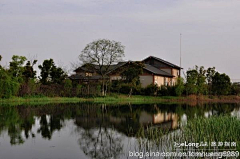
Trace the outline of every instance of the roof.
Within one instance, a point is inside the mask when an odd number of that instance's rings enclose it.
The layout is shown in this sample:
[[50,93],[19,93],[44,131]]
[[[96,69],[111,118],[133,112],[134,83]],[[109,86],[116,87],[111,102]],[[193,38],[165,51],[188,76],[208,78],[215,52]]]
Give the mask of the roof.
[[[80,69],[86,71],[94,72],[94,70],[99,70],[99,66],[95,64],[90,64],[92,65],[87,66],[87,64],[85,64],[80,67],[74,70],[74,72],[75,72]],[[109,72],[116,69],[117,68],[127,63],[128,62],[119,62],[116,64],[110,65],[108,69]],[[103,68],[106,68],[106,65],[104,65]]]
[[144,61],[150,58],[153,58],[161,62],[174,68],[182,69],[182,68],[176,65],[162,59],[154,56],[150,56],[146,58],[142,61]]
[[143,69],[147,70],[153,73],[154,74],[164,76],[170,77],[174,77],[174,76],[166,72],[155,67],[148,64],[143,64],[145,65]]
[[84,76],[77,74],[73,74],[75,75],[71,75],[69,78],[73,80],[98,80],[102,79],[102,76],[96,75],[98,76]]
[[[166,72],[155,67],[148,64],[144,64],[143,70],[144,69],[156,75],[158,75],[170,77],[174,77],[174,76]],[[127,62],[123,62],[119,65],[118,65],[113,69],[108,72],[109,73],[110,73],[115,70],[121,67],[130,62],[136,62],[134,61],[129,61]]]
[[[156,75],[159,75],[169,77],[175,77],[169,73],[157,68],[153,66],[148,64],[144,64],[143,70],[144,69]],[[117,69],[123,66],[128,63],[134,62],[138,62],[136,61],[122,61],[124,62],[120,62],[116,64],[114,64],[109,66],[107,74],[108,74]],[[94,72],[94,70],[100,71],[99,70],[99,66],[94,64],[90,64],[89,66],[91,66],[88,68],[87,64],[85,64],[73,71],[75,71],[75,72],[80,69],[86,71]],[[153,58],[171,67],[179,69],[183,69],[182,68],[176,65],[162,59],[157,57],[151,56],[150,56],[141,61],[144,61],[150,58]],[[68,78],[75,79],[79,79],[86,80],[90,79],[94,80],[101,79],[101,76],[97,76],[87,77],[76,74],[71,76]],[[105,67],[106,69],[106,66],[102,66]]]
[[135,61],[123,61],[125,62],[120,62],[116,65],[110,69],[109,70],[107,73],[108,74],[117,69],[123,66],[128,63],[137,62]]

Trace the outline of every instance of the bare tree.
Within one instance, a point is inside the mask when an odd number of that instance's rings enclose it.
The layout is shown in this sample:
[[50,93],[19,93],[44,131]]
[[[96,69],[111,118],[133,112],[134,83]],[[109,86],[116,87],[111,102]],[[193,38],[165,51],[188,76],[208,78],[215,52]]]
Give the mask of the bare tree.
[[90,43],[84,48],[79,56],[79,60],[84,64],[88,64],[90,66],[94,67],[97,72],[101,75],[102,79],[102,94],[103,96],[106,95],[105,89],[105,86],[107,74],[111,65],[122,60],[122,57],[124,57],[124,47],[120,42],[112,41],[105,39],[99,39],[101,40],[94,41]]
[[[0,61],[1,63],[2,58],[1,54],[0,57]],[[0,68],[2,67],[0,63]]]

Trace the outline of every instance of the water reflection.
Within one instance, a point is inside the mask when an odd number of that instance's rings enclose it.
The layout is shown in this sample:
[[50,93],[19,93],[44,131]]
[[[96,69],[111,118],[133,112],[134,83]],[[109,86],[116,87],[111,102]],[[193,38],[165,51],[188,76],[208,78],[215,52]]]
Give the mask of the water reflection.
[[[136,138],[139,131],[146,128],[152,128],[166,130],[168,133],[179,128],[184,120],[182,119],[188,120],[199,117],[209,117],[213,115],[217,116],[222,114],[226,114],[230,115],[239,114],[239,104],[205,104],[196,106],[182,105],[157,104],[149,105],[104,105],[100,105],[85,103],[81,103],[77,104],[63,104],[39,106],[17,106],[13,107],[5,106],[0,106],[0,134],[7,133],[11,145],[23,145],[27,140],[39,137],[35,142],[39,140],[47,140],[51,141],[56,132],[60,132],[67,126],[66,121],[73,120],[73,126],[71,132],[77,133],[76,140],[82,152],[91,158],[107,159],[108,158],[118,158],[125,153],[126,149],[124,141],[125,139]],[[68,136],[72,136],[70,132]],[[4,136],[0,138],[7,138]]]
[[86,155],[91,157],[92,158],[103,159],[114,158],[118,158],[121,153],[123,149],[123,145],[122,143],[121,136],[113,131],[113,129],[109,129],[105,127],[101,127],[101,125],[98,129],[84,130],[79,131],[80,137],[78,141],[79,141],[80,148],[81,148]]

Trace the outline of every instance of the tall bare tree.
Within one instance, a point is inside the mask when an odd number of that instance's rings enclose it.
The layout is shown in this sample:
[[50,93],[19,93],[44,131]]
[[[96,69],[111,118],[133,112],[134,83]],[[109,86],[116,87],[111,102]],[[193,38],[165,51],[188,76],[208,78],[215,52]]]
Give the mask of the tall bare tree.
[[83,62],[83,64],[86,64],[91,67],[94,67],[99,74],[101,75],[102,79],[102,94],[103,96],[106,95],[105,86],[107,74],[109,71],[111,65],[122,60],[122,57],[124,57],[124,46],[119,42],[109,40],[105,39],[101,39],[92,42],[86,45],[86,47],[84,48],[79,56],[79,60]]

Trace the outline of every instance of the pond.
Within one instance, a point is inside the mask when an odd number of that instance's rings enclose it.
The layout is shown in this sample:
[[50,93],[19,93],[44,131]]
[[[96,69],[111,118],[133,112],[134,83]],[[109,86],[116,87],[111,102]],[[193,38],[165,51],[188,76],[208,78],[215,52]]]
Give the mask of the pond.
[[[154,104],[146,105],[142,104],[134,105],[113,105],[86,103],[78,103],[76,104],[58,104],[38,105],[0,106],[0,159],[86,159],[84,158],[108,159],[143,158],[149,158],[141,156],[140,152],[153,151],[157,151],[162,152],[170,150],[173,145],[176,144],[177,138],[171,138],[172,134],[177,134],[181,133],[181,128],[190,121],[196,119],[209,118],[223,116],[234,116],[238,121],[240,116],[240,104],[203,104],[194,106],[183,104]],[[238,143],[240,138],[238,136],[230,139]],[[233,132],[238,132],[235,127],[233,127]],[[201,130],[204,134],[204,129]]]

